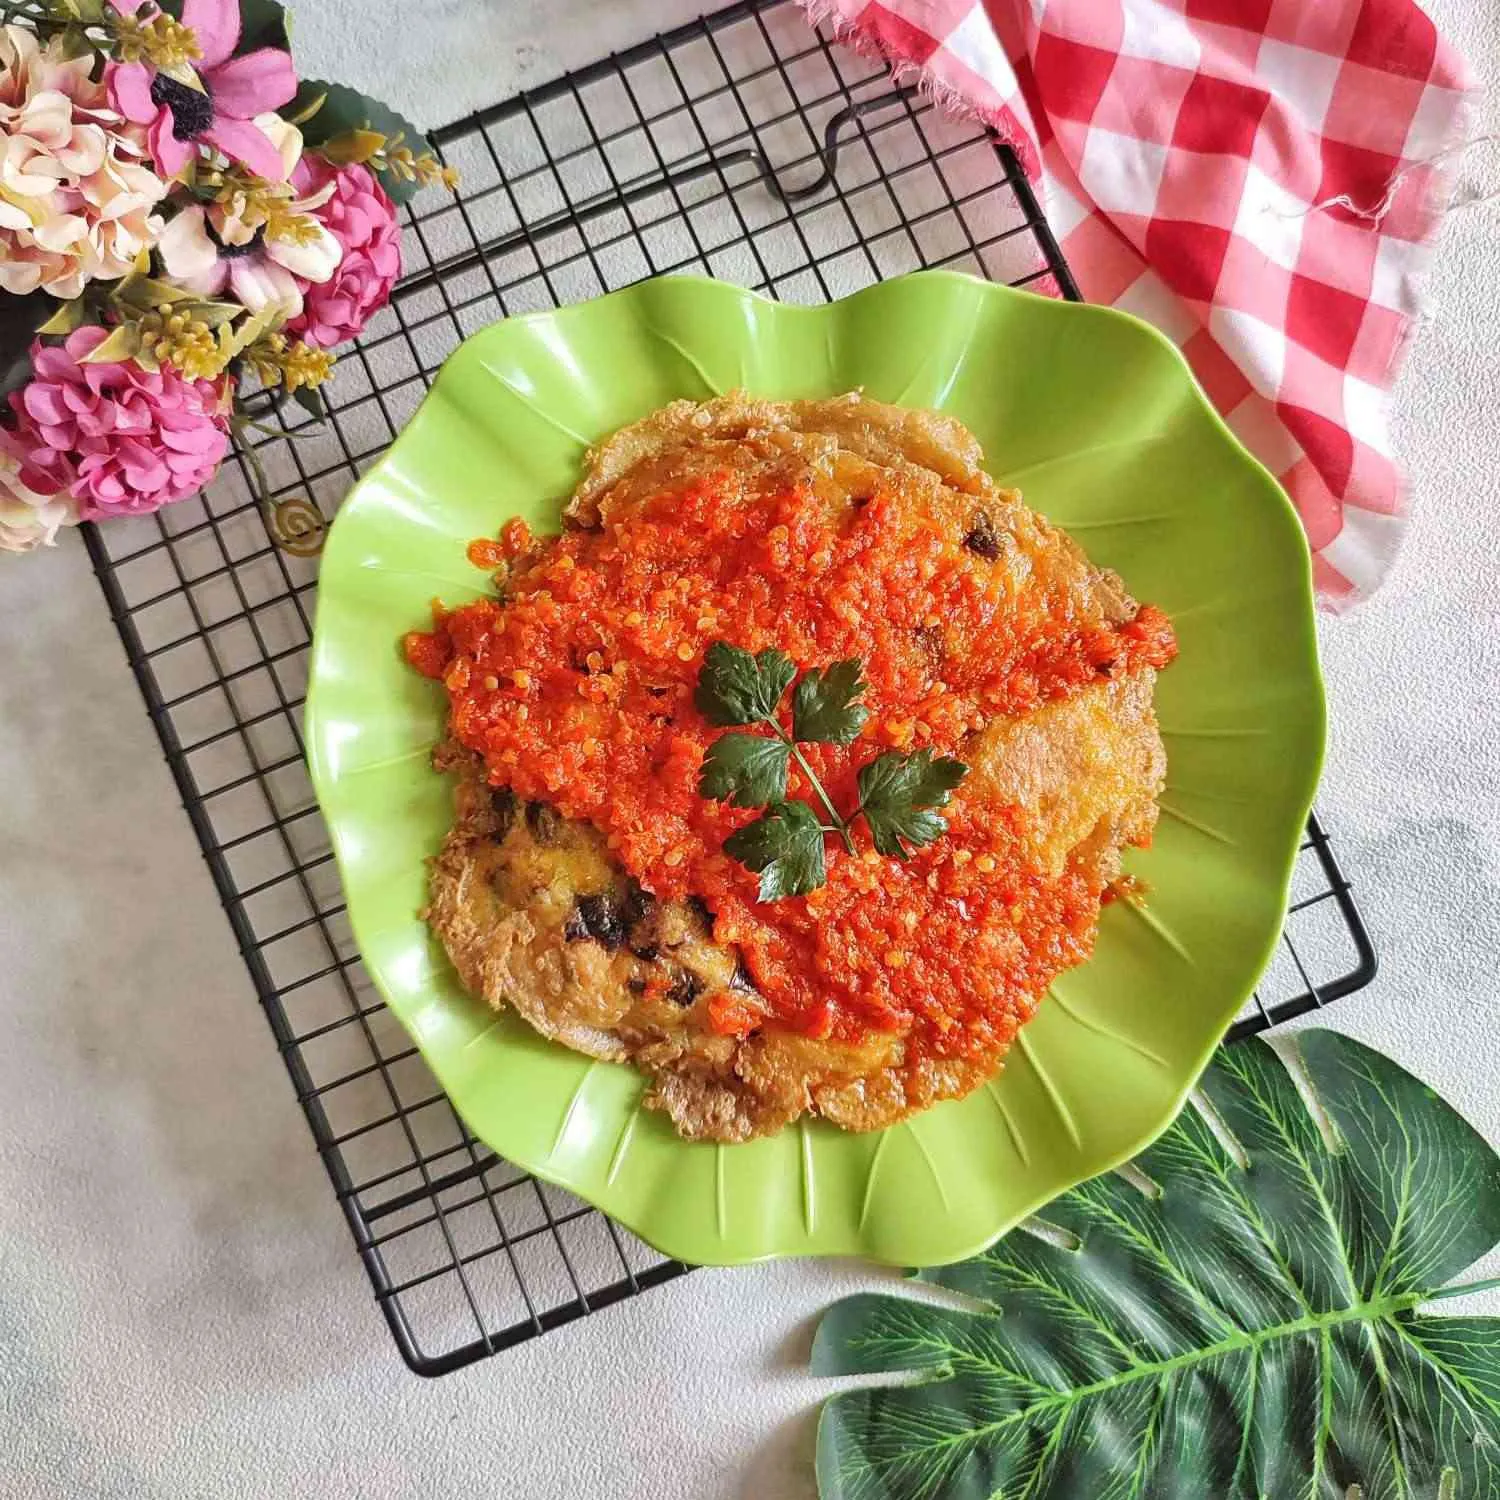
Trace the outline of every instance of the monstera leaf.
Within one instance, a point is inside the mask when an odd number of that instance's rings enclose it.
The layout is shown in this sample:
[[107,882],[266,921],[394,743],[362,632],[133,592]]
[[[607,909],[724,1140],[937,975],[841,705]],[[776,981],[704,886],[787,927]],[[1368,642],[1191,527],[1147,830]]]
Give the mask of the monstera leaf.
[[838,1394],[825,1406],[816,1458],[822,1500],[1405,1500],[1487,1500],[1500,1495],[1500,1319],[1432,1317],[1423,1306],[1463,1290],[1451,1282],[1500,1238],[1500,1158],[1447,1104],[1389,1060],[1329,1031],[1300,1036],[1301,1087],[1271,1048],[1258,1040],[1221,1050],[1180,1119],[1130,1168],[1085,1182],[976,1259],[923,1273],[923,1278],[978,1302],[964,1310],[888,1295],[857,1295],[832,1307],[816,1335],[814,1371],[830,1375],[917,1372],[917,1383]]

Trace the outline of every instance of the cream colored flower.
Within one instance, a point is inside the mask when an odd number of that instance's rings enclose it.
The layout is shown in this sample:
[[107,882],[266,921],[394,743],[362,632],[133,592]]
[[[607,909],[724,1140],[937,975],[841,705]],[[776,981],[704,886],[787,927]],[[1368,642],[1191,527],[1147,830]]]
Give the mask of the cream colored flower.
[[[320,225],[314,224],[310,236],[300,241],[273,239],[261,227],[247,230],[231,205],[211,205],[207,215],[203,207],[195,204],[183,208],[168,222],[157,246],[169,279],[200,296],[221,297],[227,290],[245,307],[255,313],[273,303],[278,304],[283,318],[295,318],[303,309],[303,286],[327,281],[337,268],[343,252],[339,241]],[[218,242],[209,232],[209,214]]]
[[254,117],[252,123],[268,136],[281,157],[285,178],[289,180],[302,154],[303,146],[303,135],[299,128],[273,111],[268,111]]
[[54,545],[57,532],[63,527],[77,525],[79,521],[77,502],[68,492],[47,496],[34,492],[21,481],[19,460],[0,447],[0,552],[27,552],[44,545]]
[[88,54],[70,59],[60,47],[50,46],[44,50],[34,32],[21,26],[10,25],[0,28],[0,123],[8,119],[8,112],[22,105],[36,92],[55,91],[71,96],[76,86],[87,81],[95,60]]
[[162,225],[152,210],[168,190],[149,164],[142,132],[110,108],[104,84],[90,79],[92,57],[67,58],[57,37],[41,48],[33,34],[17,26],[0,27],[0,289],[21,295],[39,288],[65,300],[77,296],[89,280],[118,278],[128,272],[140,251],[153,245]]

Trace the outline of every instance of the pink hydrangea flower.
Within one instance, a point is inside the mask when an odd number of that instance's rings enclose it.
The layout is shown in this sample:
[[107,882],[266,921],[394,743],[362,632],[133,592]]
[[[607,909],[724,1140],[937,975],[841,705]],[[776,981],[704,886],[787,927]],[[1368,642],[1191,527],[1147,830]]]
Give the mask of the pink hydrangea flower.
[[292,176],[299,195],[315,200],[330,184],[334,191],[314,212],[343,248],[343,255],[330,278],[303,288],[303,312],[289,323],[286,330],[326,349],[358,335],[372,315],[387,303],[392,288],[401,271],[400,236],[395,207],[373,174],[360,163],[335,167],[318,157],[304,157]]
[[[296,94],[297,82],[289,53],[275,48],[258,48],[240,57],[231,56],[239,42],[241,25],[238,0],[184,0],[181,22],[194,32],[201,55],[195,65],[201,91],[145,63],[108,63],[105,74],[113,106],[130,121],[146,126],[152,155],[163,174],[174,177],[184,169],[200,143],[214,147],[267,180],[285,180],[285,167],[273,141],[253,119],[257,114],[278,109]],[[116,11],[134,16],[148,0],[111,0]]]
[[53,496],[66,491],[76,500],[80,519],[93,520],[121,514],[144,514],[193,494],[210,479],[227,452],[229,392],[226,380],[188,380],[167,363],[153,373],[132,362],[83,363],[85,357],[108,336],[104,328],[84,327],[71,334],[62,346],[32,346],[33,380],[9,398],[16,423],[14,431],[0,431],[0,443],[20,461],[19,481],[32,491]]

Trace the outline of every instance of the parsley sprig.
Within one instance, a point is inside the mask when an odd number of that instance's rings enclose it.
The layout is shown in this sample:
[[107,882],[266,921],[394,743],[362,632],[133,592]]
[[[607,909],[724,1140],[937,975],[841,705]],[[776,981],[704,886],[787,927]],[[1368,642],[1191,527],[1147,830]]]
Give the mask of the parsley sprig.
[[[812,891],[826,882],[824,835],[838,834],[850,854],[856,852],[851,830],[855,820],[863,815],[877,851],[904,860],[912,848],[929,844],[946,831],[947,821],[938,812],[969,769],[964,763],[928,751],[887,751],[865,766],[858,775],[859,805],[846,817],[841,815],[799,746],[810,741],[846,745],[857,738],[869,715],[859,700],[867,688],[858,658],[803,672],[792,693],[791,734],[783,728],[779,714],[782,699],[797,677],[797,667],[784,653],[771,648],[755,654],[719,641],[709,648],[698,681],[695,703],[708,722],[719,727],[761,725],[771,733],[727,732],[712,744],[700,772],[699,794],[741,808],[763,807],[765,812],[724,841],[725,851],[760,877],[759,899],[767,902]],[[788,767],[794,758],[826,813],[826,823],[807,801],[787,800]]]

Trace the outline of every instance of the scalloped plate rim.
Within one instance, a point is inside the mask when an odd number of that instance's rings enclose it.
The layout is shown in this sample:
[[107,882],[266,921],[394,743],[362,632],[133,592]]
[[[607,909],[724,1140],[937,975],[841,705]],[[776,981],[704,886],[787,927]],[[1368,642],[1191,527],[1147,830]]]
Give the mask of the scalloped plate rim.
[[[774,309],[777,316],[816,318],[838,304],[886,295],[900,283],[947,281],[979,288],[986,297],[1025,299],[1081,321],[1090,318],[1126,327],[1168,353],[1180,379],[1219,440],[1243,466],[1253,471],[1280,523],[1304,537],[1294,506],[1274,476],[1246,447],[1207,398],[1179,347],[1155,326],[1117,308],[1045,297],[958,271],[931,268],[881,280],[828,304],[786,304],[759,292],[713,278],[678,274],[652,276],[584,301],[503,318],[465,337],[446,357],[428,392],[391,444],[353,486],[331,522],[323,553],[324,562],[364,497],[379,487],[401,456],[398,451],[426,412],[450,399],[447,388],[455,355],[518,325],[538,325],[584,317],[601,304],[638,298],[643,288],[679,284],[697,289],[712,285],[734,301],[747,300]],[[795,1257],[858,1256],[878,1264],[919,1267],[964,1259],[977,1254],[1082,1177],[1041,1190],[982,1236],[953,1241],[941,1256],[883,1253],[864,1245],[820,1249],[768,1249],[749,1254],[726,1253],[705,1258],[700,1245],[673,1244],[673,1230],[661,1230],[588,1188],[574,1173],[553,1167],[551,1157],[492,1148],[498,1156],[547,1184],[575,1193],[664,1255],[702,1265],[748,1265]],[[1300,665],[1317,734],[1303,761],[1297,792],[1285,802],[1299,811],[1281,853],[1277,895],[1285,906],[1327,752],[1326,698],[1314,624],[1312,559],[1305,542],[1300,549]],[[1282,937],[1281,926],[1268,930],[1242,994],[1224,1000],[1218,1022],[1205,1030],[1203,1043],[1159,1121],[1110,1153],[1101,1153],[1096,1174],[1120,1167],[1152,1142],[1175,1118],[1241,1007],[1250,996]],[[319,701],[327,643],[318,626],[322,613],[321,568],[305,706],[307,759],[320,811],[337,776],[325,758]],[[384,974],[373,964],[365,966],[373,984],[443,1086],[442,1069],[394,1000]],[[350,861],[339,820],[324,816],[342,888],[347,891]],[[361,958],[366,951],[354,902],[349,902],[347,915]],[[815,1131],[834,1129],[814,1121]]]

